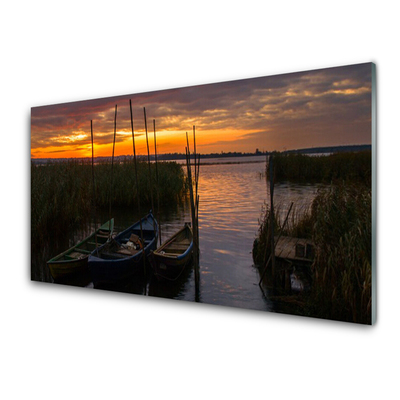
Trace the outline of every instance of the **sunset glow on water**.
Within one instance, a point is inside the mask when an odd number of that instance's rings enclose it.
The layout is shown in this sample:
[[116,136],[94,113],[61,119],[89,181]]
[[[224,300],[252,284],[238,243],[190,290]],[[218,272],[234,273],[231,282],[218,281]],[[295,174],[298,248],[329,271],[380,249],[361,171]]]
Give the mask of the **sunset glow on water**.
[[93,124],[94,156],[111,157],[113,144],[115,106],[117,106],[116,137],[115,156],[133,154],[129,100],[132,100],[133,121],[137,155],[146,154],[146,140],[143,108],[146,107],[149,142],[153,147],[153,119],[156,123],[158,153],[185,153],[186,133],[196,126],[197,151],[202,154],[226,152],[245,152],[266,151],[338,145],[371,144],[371,63],[350,66],[257,78],[99,99],[31,108],[31,158],[51,158],[92,157],[90,120]]

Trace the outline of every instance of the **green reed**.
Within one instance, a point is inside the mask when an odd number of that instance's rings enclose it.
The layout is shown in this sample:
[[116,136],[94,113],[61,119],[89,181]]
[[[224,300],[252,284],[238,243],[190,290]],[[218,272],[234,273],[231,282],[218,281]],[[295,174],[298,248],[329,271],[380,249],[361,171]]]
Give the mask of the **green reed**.
[[151,206],[151,199],[150,190],[152,190],[154,197],[159,190],[161,207],[180,200],[185,193],[187,184],[184,172],[181,166],[174,162],[166,162],[158,163],[158,186],[155,177],[155,164],[151,163],[151,169],[152,183],[150,184],[148,163],[144,162],[137,162],[138,176],[138,186],[136,183],[134,172],[134,163],[130,158],[122,162],[114,164],[113,181],[111,185],[111,170],[109,164],[100,164],[95,167],[95,190],[96,204],[101,207],[105,207],[109,204],[111,192],[111,202],[113,206],[136,206],[137,202],[137,193],[140,192],[140,198],[142,205]]
[[316,256],[312,266],[313,278],[313,284],[310,305],[311,314],[332,319],[371,324],[371,245],[372,241],[371,230],[371,189],[365,186],[357,185],[336,185],[331,187],[320,190],[312,205],[312,217],[314,222],[313,233],[313,239],[316,246]]
[[325,156],[312,156],[300,154],[274,153],[274,172],[276,181],[309,182],[328,183],[338,181],[355,182],[367,185],[371,185],[371,151],[362,151],[358,152],[349,152],[337,153]]
[[[107,163],[98,164],[94,166],[95,188],[93,192],[93,184],[91,163],[85,162],[70,161],[41,165],[31,164],[31,226],[32,248],[37,248],[44,245],[51,231],[51,237],[56,238],[63,235],[67,231],[86,223],[94,214],[94,203],[98,209],[108,209],[111,200],[112,207],[124,206],[128,207],[137,205],[136,195],[140,190],[140,198],[143,205],[150,209],[150,188],[155,195],[158,189],[160,197],[160,205],[165,207],[184,198],[187,184],[182,167],[174,162],[158,163],[159,185],[154,180],[150,186],[149,171],[146,162],[137,162],[138,169],[139,185],[135,183],[134,165],[132,159],[127,159],[122,162],[114,163],[113,181],[111,185],[111,165]],[[155,165],[151,164],[151,168],[155,169]]]
[[[297,207],[294,205],[285,226],[284,225],[285,217],[281,216],[287,213],[287,210],[281,210],[282,206],[277,204],[274,209],[274,233],[276,237],[280,235],[312,239],[313,225],[310,210],[304,207]],[[259,221],[259,228],[257,237],[253,244],[253,260],[255,264],[264,266],[270,255],[271,249],[270,226],[271,220],[270,216],[271,211],[268,204],[264,204]]]
[[[312,204],[311,209],[295,210],[292,215],[286,228],[282,231],[283,235],[312,239],[315,245],[315,256],[311,269],[312,284],[304,314],[312,316],[367,324],[371,323],[371,190],[368,185],[342,184],[319,188],[317,195]],[[260,222],[259,233],[253,245],[253,259],[255,264],[264,266],[271,250],[269,234],[270,214],[269,208],[265,205]],[[282,230],[282,213],[278,209],[275,213],[275,236]]]

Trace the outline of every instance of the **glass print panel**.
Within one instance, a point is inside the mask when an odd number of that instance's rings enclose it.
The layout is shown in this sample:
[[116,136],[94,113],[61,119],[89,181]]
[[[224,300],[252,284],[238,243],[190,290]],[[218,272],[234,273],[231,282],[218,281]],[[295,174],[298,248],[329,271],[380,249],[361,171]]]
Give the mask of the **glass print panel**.
[[376,305],[375,275],[376,107],[375,64],[354,65],[91,100],[31,108],[31,280],[166,298],[365,324],[374,324]]

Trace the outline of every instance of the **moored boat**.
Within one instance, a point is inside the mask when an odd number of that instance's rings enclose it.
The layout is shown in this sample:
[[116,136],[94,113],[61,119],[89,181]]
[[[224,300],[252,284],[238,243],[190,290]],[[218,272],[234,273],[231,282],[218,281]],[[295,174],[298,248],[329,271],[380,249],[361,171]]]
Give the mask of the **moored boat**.
[[[151,250],[156,249],[158,227],[157,222],[152,214],[151,213],[117,235],[110,241],[94,250],[89,256],[89,268],[94,286],[98,286],[104,283],[115,283],[133,275],[143,273],[143,256],[148,256]],[[142,243],[141,236],[142,232],[144,243]]]
[[114,227],[114,219],[112,219],[104,224],[89,236],[71,248],[47,261],[47,264],[54,281],[60,282],[83,273],[88,272],[88,257],[93,250],[107,242]]
[[193,251],[193,233],[190,224],[186,223],[185,226],[176,233],[169,239],[152,253],[151,260],[155,275],[159,278],[169,280],[177,280],[191,260]]

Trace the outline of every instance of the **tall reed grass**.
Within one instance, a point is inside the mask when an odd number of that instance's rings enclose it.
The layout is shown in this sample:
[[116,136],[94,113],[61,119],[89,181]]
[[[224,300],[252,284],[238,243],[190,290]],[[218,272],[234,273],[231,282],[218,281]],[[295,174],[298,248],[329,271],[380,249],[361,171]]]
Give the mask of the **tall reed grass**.
[[313,233],[313,239],[316,246],[316,256],[312,266],[313,280],[312,294],[310,304],[310,311],[312,315],[334,319],[369,324],[371,323],[371,250],[372,246],[371,215],[371,190],[367,187],[352,185],[337,185],[320,190],[312,205],[312,217],[314,222]]
[[[280,235],[285,236],[299,237],[308,239],[312,239],[313,227],[312,216],[309,208],[303,207],[297,207],[294,205],[286,223],[284,225],[285,219],[281,216],[287,214],[287,210],[282,210],[282,205],[277,205],[274,209],[274,234],[276,237]],[[252,250],[253,260],[255,264],[264,266],[271,253],[271,239],[270,235],[271,211],[269,205],[265,203],[261,212],[261,217],[259,220],[259,228],[256,240],[254,241]]]
[[354,152],[338,153],[325,156],[311,156],[300,154],[296,154],[274,153],[274,176],[276,181],[281,181],[285,180],[299,182],[308,182],[329,183],[338,181],[355,182],[365,185],[371,185],[371,151]]
[[[160,205],[164,206],[183,199],[186,193],[186,179],[182,167],[176,163],[168,162],[158,163],[159,185],[154,180],[156,172],[152,171],[153,182],[150,187],[148,165],[144,162],[137,162],[139,183],[136,185],[133,160],[128,159],[123,162],[114,164],[113,177],[113,182],[111,186],[111,165],[107,163],[95,165],[94,171],[95,177],[95,196],[93,196],[93,189],[92,168],[90,163],[72,161],[43,165],[31,165],[31,242],[33,250],[42,247],[50,235],[54,238],[61,236],[65,232],[87,222],[93,213],[93,206],[105,209],[109,206],[111,198],[112,207],[124,206],[128,207],[137,205],[137,196],[139,191],[141,203],[149,209],[151,208],[150,193],[152,187],[154,197],[159,190],[160,200]],[[156,169],[153,163],[150,168]]]
[[110,165],[106,163],[95,166],[95,192],[96,204],[101,207],[106,207],[109,203],[111,190],[111,201],[113,206],[137,206],[137,195],[139,194],[140,200],[143,205],[151,206],[151,199],[150,190],[152,190],[155,199],[158,190],[160,197],[160,205],[167,205],[173,202],[180,200],[185,193],[187,188],[187,184],[185,175],[181,165],[174,162],[166,162],[158,163],[158,169],[159,181],[157,186],[156,178],[155,163],[151,164],[152,185],[150,185],[149,172],[148,164],[145,162],[137,162],[138,178],[138,185],[136,185],[136,180],[134,170],[134,164],[131,159],[127,159],[123,162],[114,164],[113,179],[113,183],[111,187],[111,170]]
[[[312,239],[315,245],[315,257],[311,267],[312,285],[304,315],[367,324],[371,323],[371,247],[372,240],[371,221],[371,188],[365,185],[343,184],[320,188],[310,210],[295,211],[288,226],[282,230],[282,222],[279,210],[275,211],[275,236],[281,231],[283,235]],[[253,245],[253,259],[255,264],[264,266],[271,252],[269,232],[270,216],[270,209],[265,205],[260,222],[259,234]]]

